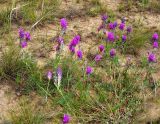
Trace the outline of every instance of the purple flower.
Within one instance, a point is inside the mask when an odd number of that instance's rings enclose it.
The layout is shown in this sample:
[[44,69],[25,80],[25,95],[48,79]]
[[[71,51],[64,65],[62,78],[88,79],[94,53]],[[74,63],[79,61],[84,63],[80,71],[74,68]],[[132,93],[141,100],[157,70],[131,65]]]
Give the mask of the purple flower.
[[104,21],[106,21],[108,17],[108,16],[104,14],[104,15],[101,16],[101,19]]
[[156,42],[153,42],[153,48],[158,48],[159,44],[158,46],[158,42],[154,41]]
[[76,35],[72,40],[70,43],[70,45],[74,46],[74,47],[78,44],[80,40],[80,36],[78,35]]
[[110,32],[108,32],[108,37],[107,37],[109,41],[112,41],[112,43],[115,39],[114,33]]
[[18,33],[19,31],[19,38],[22,39],[24,38],[25,34],[24,29],[20,28],[19,27]]
[[69,115],[65,114],[64,113],[63,120],[63,124],[65,124],[69,123],[70,119]]
[[124,30],[125,26],[124,22],[123,24],[122,22],[119,26],[120,31],[121,30]]
[[79,36],[81,35],[76,35],[75,37],[77,40],[79,44],[79,42],[81,37]]
[[127,28],[127,33],[129,33],[133,30],[132,29],[129,25]]
[[30,33],[28,32],[26,32],[25,35],[26,41],[30,41],[31,39]]
[[102,52],[103,52],[105,48],[104,45],[100,45],[99,47],[99,51]]
[[69,45],[69,49],[74,55],[75,51],[75,47],[71,45]]
[[20,44],[22,48],[28,47],[27,46],[27,42],[26,41],[22,41]]
[[148,58],[148,62],[156,62],[156,58],[155,54],[151,53],[149,53]]
[[127,39],[127,36],[126,35],[122,35],[122,40],[124,43]]
[[64,30],[68,29],[67,28],[67,22],[65,18],[63,18],[60,20],[61,28]]
[[152,40],[157,41],[159,37],[157,33],[154,33],[152,37]]
[[101,24],[98,28],[97,30],[99,31],[105,27],[104,24]]
[[51,80],[52,78],[52,72],[50,71],[48,71],[47,76],[48,80]]
[[114,27],[113,23],[109,23],[108,27],[109,25],[109,29],[112,29],[110,30],[114,29]]
[[56,71],[57,75],[57,76],[61,81],[62,77],[62,70],[59,66]]
[[95,59],[93,59],[97,62],[101,60],[102,59],[102,55],[96,55]]
[[116,50],[115,49],[111,49],[110,52],[110,57],[114,57],[116,54]]
[[77,52],[77,56],[79,59],[83,59],[82,58],[83,55],[81,50],[78,50]]
[[62,37],[58,37],[58,44],[63,44],[64,43],[64,39]]
[[93,72],[92,68],[89,66],[87,66],[86,70],[86,74],[89,75]]
[[117,24],[116,20],[113,24],[114,28],[116,28],[118,24]]

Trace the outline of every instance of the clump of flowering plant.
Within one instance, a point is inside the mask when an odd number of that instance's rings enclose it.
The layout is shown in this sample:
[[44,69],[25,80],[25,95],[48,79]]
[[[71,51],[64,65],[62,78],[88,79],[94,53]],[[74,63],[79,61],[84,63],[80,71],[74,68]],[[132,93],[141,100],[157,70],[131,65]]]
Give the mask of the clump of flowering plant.
[[27,47],[28,43],[27,42],[31,40],[31,36],[29,32],[25,32],[23,28],[19,28],[18,32],[19,34],[20,44],[21,48],[23,48]]
[[98,28],[98,31],[103,30],[103,33],[107,32],[106,31],[106,26],[108,22],[107,23],[108,16],[106,14],[102,14],[104,15],[101,15],[101,18],[102,22]]
[[65,33],[67,29],[68,24],[66,19],[64,18],[63,18],[60,20],[61,30],[60,34],[57,39],[58,44],[56,48],[56,51],[60,52],[59,53],[63,50],[64,42],[63,36]]
[[[80,39],[80,35],[76,35],[71,41],[69,44],[69,48],[70,52],[74,54],[75,52],[75,47],[79,44],[81,37]],[[80,52],[78,52],[77,55],[79,54],[80,55]],[[81,58],[82,57],[80,57],[80,58]]]

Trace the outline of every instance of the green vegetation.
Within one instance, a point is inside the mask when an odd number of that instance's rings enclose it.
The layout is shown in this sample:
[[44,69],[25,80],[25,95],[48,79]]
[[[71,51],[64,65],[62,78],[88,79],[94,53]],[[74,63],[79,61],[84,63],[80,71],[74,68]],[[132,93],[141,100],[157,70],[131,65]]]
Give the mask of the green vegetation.
[[[63,115],[66,114],[70,116],[70,123],[91,124],[117,123],[119,124],[138,123],[137,114],[144,111],[148,93],[152,95],[152,99],[157,98],[158,90],[160,85],[160,81],[155,79],[154,74],[159,75],[159,67],[158,48],[151,49],[153,42],[158,42],[159,31],[153,29],[145,28],[139,22],[135,22],[129,25],[130,21],[126,20],[120,15],[121,17],[111,10],[98,0],[91,0],[85,1],[78,0],[74,1],[74,6],[70,6],[70,2],[66,1],[52,0],[6,0],[3,5],[8,6],[0,11],[0,25],[3,29],[0,29],[1,38],[3,43],[0,47],[0,81],[12,82],[11,86],[19,92],[18,105],[9,112],[9,123],[14,124],[42,124],[53,123],[57,124],[62,122]],[[120,3],[119,8],[120,12],[130,11],[133,6],[140,8],[143,7],[143,11],[148,10],[159,11],[159,1],[137,0],[129,0],[124,2]],[[74,14],[89,16],[91,19],[100,15],[103,15],[102,19],[99,17],[99,24],[95,24],[90,31],[86,30],[89,22],[84,26],[80,23],[77,27],[77,23],[71,24],[74,20]],[[48,35],[42,30],[41,26],[51,22],[54,24],[48,26],[45,30],[50,30]],[[87,44],[89,41],[96,41],[96,43],[91,42],[90,47],[94,48],[92,53],[88,53]],[[44,67],[38,67],[38,59],[45,59]],[[28,28],[32,33],[24,31],[23,29],[18,31],[18,27]],[[41,54],[43,48],[45,56],[36,56],[37,51]],[[105,49],[101,51],[97,45],[103,45]],[[100,56],[99,61],[95,59],[98,54]],[[52,36],[51,26],[53,26],[53,31],[55,31]],[[77,5],[78,11],[73,11]],[[97,25],[101,28],[97,32]],[[83,52],[79,56],[77,51]],[[115,21],[117,25],[111,26]],[[132,30],[127,30],[130,25]],[[69,5],[67,9],[62,7]],[[80,25],[81,29],[76,28]],[[88,73],[87,66],[90,69]],[[158,123],[157,120],[152,122]],[[4,1],[0,0],[0,4]],[[51,75],[47,75],[49,71]],[[34,45],[37,45],[35,50]],[[59,27],[59,21],[61,25]]]

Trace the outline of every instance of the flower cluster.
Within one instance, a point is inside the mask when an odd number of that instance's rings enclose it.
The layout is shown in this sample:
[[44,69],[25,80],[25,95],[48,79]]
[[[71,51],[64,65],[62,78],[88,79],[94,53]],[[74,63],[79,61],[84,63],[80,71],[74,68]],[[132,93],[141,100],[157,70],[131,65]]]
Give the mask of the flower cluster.
[[20,41],[20,46],[23,48],[27,47],[27,42],[31,40],[31,36],[29,32],[25,32],[23,28],[21,28],[18,30]]
[[[79,44],[80,40],[81,39],[79,35],[76,35],[71,41],[69,44],[69,50],[72,51],[70,52],[74,54],[75,52],[75,47]],[[78,53],[77,52],[77,54],[78,54]]]
[[154,48],[158,48],[159,44],[158,46],[158,39],[159,37],[157,33],[154,33],[152,36],[153,49]]
[[66,20],[67,19],[63,18],[60,20],[60,23],[62,30],[66,31],[64,30],[66,30],[68,25]]
[[[109,54],[111,58],[115,57],[116,55],[116,49],[114,49],[115,45],[114,44],[117,44],[119,41],[122,46],[127,40],[128,36],[132,31],[132,27],[131,26],[127,26],[126,24],[126,20],[124,18],[122,19],[120,24],[117,23],[117,21],[111,22],[108,21],[108,16],[104,15],[100,18],[102,19],[102,24],[98,27],[98,31],[102,30],[103,28],[103,33],[105,30],[106,38],[106,42],[107,40],[106,44],[111,43],[113,48],[111,50],[110,48]],[[103,54],[102,54],[105,50],[105,49],[104,45],[100,45],[98,49],[99,49],[100,53],[95,56],[95,61],[97,62],[101,60],[103,56]],[[118,32],[120,31],[121,33]],[[107,50],[106,52],[108,52]]]
[[[152,39],[153,47],[154,49],[158,49],[159,45],[158,43],[158,39],[159,37],[157,33],[155,33],[152,35]],[[149,52],[148,55],[148,62],[152,63],[150,62],[156,62],[156,57],[155,53],[151,52]]]

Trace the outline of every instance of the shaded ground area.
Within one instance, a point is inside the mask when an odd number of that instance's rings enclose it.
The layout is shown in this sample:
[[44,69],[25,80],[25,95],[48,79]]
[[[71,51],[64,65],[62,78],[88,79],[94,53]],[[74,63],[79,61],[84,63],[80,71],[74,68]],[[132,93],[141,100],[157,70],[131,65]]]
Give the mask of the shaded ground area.
[[4,124],[2,123],[5,123],[3,122],[7,120],[5,119],[9,117],[7,117],[9,111],[10,111],[16,107],[18,101],[18,97],[15,95],[15,91],[11,88],[11,86],[5,83],[2,83],[0,86],[0,112],[1,110],[0,117],[0,123]]

